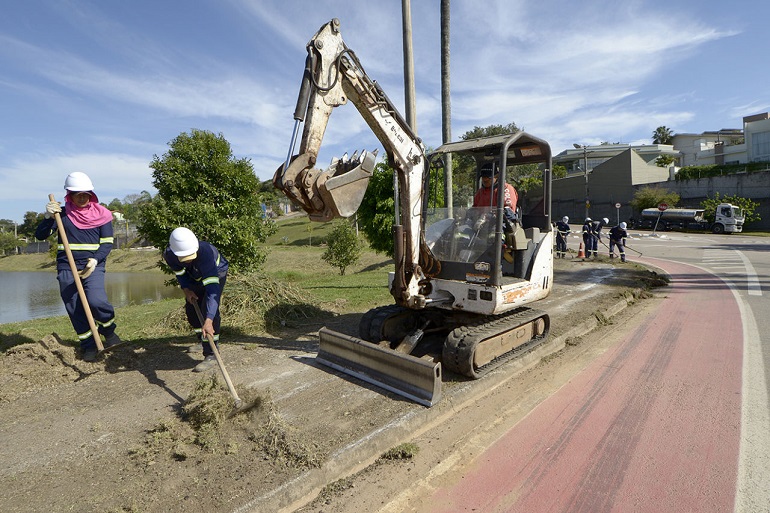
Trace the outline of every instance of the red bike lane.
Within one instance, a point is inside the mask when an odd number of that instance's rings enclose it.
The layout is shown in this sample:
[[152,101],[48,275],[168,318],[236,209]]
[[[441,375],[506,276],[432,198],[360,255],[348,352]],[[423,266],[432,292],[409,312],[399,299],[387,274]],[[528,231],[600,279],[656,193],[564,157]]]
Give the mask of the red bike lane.
[[537,408],[477,458],[462,480],[451,487],[437,490],[429,502],[431,512],[620,512],[728,512],[734,509],[740,436],[743,331],[739,308],[728,286],[716,276],[691,265],[659,260],[654,262],[673,277],[659,308],[638,327]]

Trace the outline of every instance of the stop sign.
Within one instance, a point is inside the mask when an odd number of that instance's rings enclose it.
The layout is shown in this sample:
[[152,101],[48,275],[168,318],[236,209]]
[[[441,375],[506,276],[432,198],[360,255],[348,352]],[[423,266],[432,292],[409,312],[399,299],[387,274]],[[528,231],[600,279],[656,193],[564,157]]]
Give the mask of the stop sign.
[[669,206],[665,203],[662,203],[658,205],[658,210],[663,211],[665,211],[668,207]]

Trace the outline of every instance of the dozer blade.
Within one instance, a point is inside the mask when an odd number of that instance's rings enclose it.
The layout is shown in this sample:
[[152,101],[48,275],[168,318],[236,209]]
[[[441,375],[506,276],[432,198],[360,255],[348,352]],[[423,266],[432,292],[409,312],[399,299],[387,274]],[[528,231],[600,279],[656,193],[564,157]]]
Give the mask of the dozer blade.
[[320,339],[319,351],[316,359],[319,363],[385,389],[428,407],[437,403],[441,398],[441,364],[397,352],[357,338],[330,330],[324,327],[319,331]]

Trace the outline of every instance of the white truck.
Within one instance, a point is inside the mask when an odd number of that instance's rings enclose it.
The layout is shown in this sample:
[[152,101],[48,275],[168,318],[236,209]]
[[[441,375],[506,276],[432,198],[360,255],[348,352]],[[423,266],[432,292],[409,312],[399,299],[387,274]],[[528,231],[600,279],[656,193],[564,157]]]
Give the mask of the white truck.
[[717,205],[714,222],[710,223],[705,217],[705,209],[687,208],[673,208],[662,210],[655,208],[649,208],[642,211],[640,220],[632,220],[630,227],[635,229],[644,228],[668,231],[678,229],[709,230],[715,234],[728,233],[738,233],[742,231],[745,217],[740,207],[727,203]]

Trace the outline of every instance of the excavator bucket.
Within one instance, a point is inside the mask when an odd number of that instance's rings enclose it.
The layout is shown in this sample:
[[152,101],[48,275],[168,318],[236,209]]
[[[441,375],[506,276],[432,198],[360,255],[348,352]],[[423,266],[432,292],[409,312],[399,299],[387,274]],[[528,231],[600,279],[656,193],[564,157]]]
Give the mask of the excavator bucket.
[[371,176],[375,165],[376,153],[364,152],[359,164],[353,168],[342,173],[337,172],[318,187],[319,192],[327,211],[332,218],[349,217],[355,213],[363,200]]
[[437,403],[441,398],[441,364],[394,351],[354,337],[330,330],[324,327],[320,331],[320,345],[316,360],[321,364],[380,387],[428,407]]

